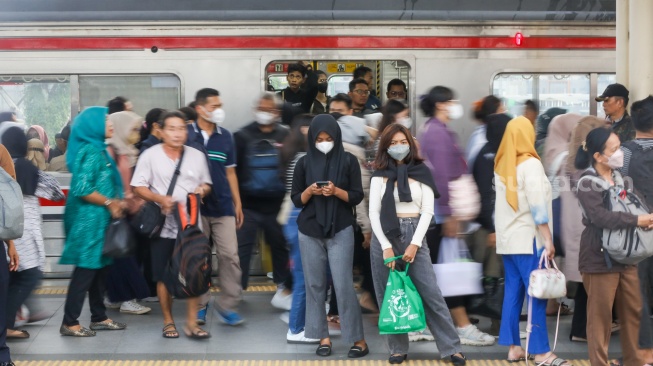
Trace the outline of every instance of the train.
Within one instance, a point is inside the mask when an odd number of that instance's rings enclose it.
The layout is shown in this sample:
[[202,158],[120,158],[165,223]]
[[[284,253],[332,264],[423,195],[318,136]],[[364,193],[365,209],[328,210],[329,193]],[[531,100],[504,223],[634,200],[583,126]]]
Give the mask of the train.
[[[408,101],[417,131],[426,119],[418,110],[420,96],[435,84],[451,87],[466,110],[465,116],[451,124],[463,144],[476,126],[471,109],[472,103],[490,93],[503,98],[509,113],[520,115],[525,99],[537,100],[543,110],[556,106],[582,114],[601,115],[601,109],[594,100],[616,77],[615,1],[564,1],[522,1],[536,10],[519,9],[520,1],[504,1],[504,9],[490,9],[488,2],[468,0],[466,9],[454,2],[413,2],[411,10],[389,1],[332,2],[346,10],[338,10],[310,1],[287,1],[284,8],[267,9],[275,2],[243,1],[240,8],[232,2],[219,2],[223,12],[206,11],[209,2],[197,0],[182,3],[186,9],[173,9],[175,1],[160,1],[161,9],[132,7],[125,1],[114,2],[115,9],[72,9],[80,2],[57,0],[41,9],[29,8],[22,12],[11,6],[29,6],[31,0],[22,5],[10,5],[0,25],[0,110],[11,109],[28,124],[45,124],[51,132],[61,127],[87,106],[103,105],[117,94],[128,98],[140,116],[155,107],[175,109],[192,102],[196,91],[207,86],[220,90],[226,114],[225,128],[235,131],[253,120],[253,104],[263,90],[285,88],[285,72],[290,63],[305,61],[328,74],[329,94],[346,90],[354,68],[364,65],[373,69],[373,89],[384,102],[386,83],[398,77],[408,85]],[[64,241],[61,203],[43,202],[43,224],[47,259],[46,276],[67,277],[72,268],[58,264]],[[252,266],[253,276],[267,272],[263,245]],[[57,179],[67,188],[70,175],[57,173]],[[103,8],[108,4],[84,4]]]

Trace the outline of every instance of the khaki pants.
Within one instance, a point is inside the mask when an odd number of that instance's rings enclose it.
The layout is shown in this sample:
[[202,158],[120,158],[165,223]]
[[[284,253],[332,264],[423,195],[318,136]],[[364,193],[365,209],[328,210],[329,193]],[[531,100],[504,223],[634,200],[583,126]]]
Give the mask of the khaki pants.
[[638,345],[639,321],[641,309],[641,300],[637,267],[631,267],[620,273],[582,273],[583,283],[588,295],[587,308],[587,335],[589,359],[592,366],[605,365],[609,364],[608,349],[611,334],[612,314],[612,308],[615,303],[618,318],[621,325],[620,337],[625,366],[640,366],[644,364],[643,354]]
[[[235,311],[242,297],[242,291],[241,282],[242,274],[239,259],[235,217],[231,216],[215,217],[207,217],[203,216],[202,219],[203,230],[212,242],[215,249],[218,261],[218,274],[220,290],[220,294],[216,301],[218,307],[223,310]],[[210,291],[200,297],[199,305],[199,309],[203,308],[210,302]]]
[[504,277],[504,273],[503,262],[500,255],[496,254],[496,247],[488,247],[487,242],[488,231],[480,227],[477,231],[466,236],[466,241],[471,254],[474,260],[475,261],[483,264],[483,275],[487,277],[502,278]]

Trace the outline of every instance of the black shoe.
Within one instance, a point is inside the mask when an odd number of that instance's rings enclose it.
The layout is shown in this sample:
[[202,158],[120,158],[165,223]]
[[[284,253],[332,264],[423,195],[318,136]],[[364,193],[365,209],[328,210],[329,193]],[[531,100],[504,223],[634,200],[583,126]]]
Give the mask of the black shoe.
[[7,362],[0,362],[0,366],[15,366],[15,364],[11,361]]
[[366,345],[364,349],[362,347],[358,346],[352,346],[349,351],[348,354],[348,358],[360,358],[365,356],[370,353],[369,352],[369,347]]
[[462,366],[466,364],[466,357],[461,353],[459,353],[461,356],[454,355],[450,356],[451,362],[455,365],[457,365]]
[[390,364],[400,364],[404,362],[407,358],[407,354],[402,355],[400,354],[396,355],[391,355],[388,360]]
[[326,357],[330,355],[332,350],[332,344],[330,343],[328,344],[320,344],[317,349],[316,352],[317,355],[322,357]]

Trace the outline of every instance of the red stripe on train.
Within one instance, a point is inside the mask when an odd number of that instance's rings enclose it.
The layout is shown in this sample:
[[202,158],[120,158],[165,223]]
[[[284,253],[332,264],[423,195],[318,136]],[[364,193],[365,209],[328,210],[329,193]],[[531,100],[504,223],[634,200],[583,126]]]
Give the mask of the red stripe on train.
[[220,36],[216,37],[74,37],[8,38],[0,39],[0,50],[84,50],[149,49],[154,46],[160,49],[616,49],[616,38],[612,37],[524,37],[520,45],[515,44],[514,37],[436,37],[429,36],[409,37],[402,36],[390,37],[364,36],[358,37],[350,36]]
[[[65,199],[60,201],[51,201],[43,198],[39,198],[39,202],[42,207],[56,207],[65,206],[66,201]],[[68,197],[68,194],[69,190],[67,189],[62,189],[63,192],[66,197]]]

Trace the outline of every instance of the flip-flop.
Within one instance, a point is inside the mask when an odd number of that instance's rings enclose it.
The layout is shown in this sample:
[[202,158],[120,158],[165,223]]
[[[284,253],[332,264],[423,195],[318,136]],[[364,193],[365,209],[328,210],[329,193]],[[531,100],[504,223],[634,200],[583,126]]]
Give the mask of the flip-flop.
[[186,336],[192,339],[207,339],[211,337],[211,334],[208,332],[199,327],[195,327],[192,331],[186,328],[184,328],[184,332]]

